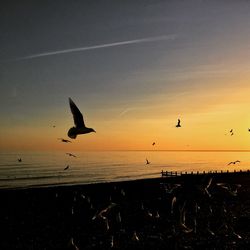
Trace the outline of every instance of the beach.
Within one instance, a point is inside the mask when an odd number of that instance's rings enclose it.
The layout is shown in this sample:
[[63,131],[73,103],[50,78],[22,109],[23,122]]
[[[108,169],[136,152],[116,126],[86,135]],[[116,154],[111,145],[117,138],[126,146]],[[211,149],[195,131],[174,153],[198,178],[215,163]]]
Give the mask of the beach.
[[129,181],[82,185],[17,189],[0,189],[1,198],[0,215],[0,224],[2,235],[0,243],[0,249],[132,249],[250,249],[250,172],[245,172],[189,175]]

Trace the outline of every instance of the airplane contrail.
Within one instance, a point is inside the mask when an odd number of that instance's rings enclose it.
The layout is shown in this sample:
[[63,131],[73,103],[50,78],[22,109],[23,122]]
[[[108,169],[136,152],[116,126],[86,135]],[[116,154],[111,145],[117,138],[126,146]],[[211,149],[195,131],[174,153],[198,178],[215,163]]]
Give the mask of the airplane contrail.
[[175,33],[170,35],[167,35],[152,37],[143,38],[139,39],[129,40],[117,42],[112,43],[95,45],[91,46],[81,47],[69,49],[54,51],[41,53],[39,54],[35,54],[19,58],[16,59],[16,61],[23,60],[32,59],[36,58],[49,56],[63,54],[75,52],[85,51],[98,49],[112,47],[127,45],[132,44],[144,43],[157,41],[166,40],[174,40],[176,37]]

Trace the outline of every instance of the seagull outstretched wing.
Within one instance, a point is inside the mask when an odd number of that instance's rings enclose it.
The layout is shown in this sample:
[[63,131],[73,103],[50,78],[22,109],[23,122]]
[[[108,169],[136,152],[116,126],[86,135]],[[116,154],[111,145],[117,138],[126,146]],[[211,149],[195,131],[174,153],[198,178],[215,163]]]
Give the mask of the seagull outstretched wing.
[[85,126],[82,113],[80,111],[73,101],[71,100],[73,99],[69,98],[69,102],[71,111],[73,115],[74,123],[76,127],[76,128],[80,128],[85,127]]

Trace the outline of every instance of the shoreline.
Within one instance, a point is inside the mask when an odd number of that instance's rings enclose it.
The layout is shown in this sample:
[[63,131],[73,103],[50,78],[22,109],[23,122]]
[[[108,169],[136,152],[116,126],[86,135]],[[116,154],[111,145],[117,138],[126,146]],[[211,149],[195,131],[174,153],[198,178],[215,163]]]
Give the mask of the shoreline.
[[173,180],[178,180],[182,178],[195,178],[196,175],[198,178],[202,176],[212,176],[215,178],[232,177],[232,176],[236,177],[239,175],[243,176],[248,175],[250,176],[250,171],[249,169],[247,170],[241,170],[237,171],[233,170],[231,171],[227,170],[221,171],[196,172],[190,171],[190,172],[168,171],[163,171],[159,173],[159,177],[134,179],[118,181],[105,181],[101,182],[85,183],[80,183],[74,184],[68,183],[64,184],[44,185],[35,186],[15,187],[0,187],[0,193],[2,190],[7,191],[12,190],[14,191],[31,189],[58,188],[63,187],[74,188],[78,188],[86,186],[99,185],[106,185],[104,184],[110,185],[114,184],[119,185],[119,183],[146,182],[156,181],[164,179],[168,178],[166,179],[170,182],[170,178],[176,178]]

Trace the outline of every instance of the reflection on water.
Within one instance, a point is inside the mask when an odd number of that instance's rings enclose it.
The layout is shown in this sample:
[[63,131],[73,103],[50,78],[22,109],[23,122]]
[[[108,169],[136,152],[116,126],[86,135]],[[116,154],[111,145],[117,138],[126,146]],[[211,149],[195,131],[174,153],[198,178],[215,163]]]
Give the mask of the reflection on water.
[[[70,157],[63,152],[47,153],[43,152],[27,153],[0,153],[0,187],[21,187],[34,186],[61,185],[113,181],[117,181],[137,179],[159,177],[162,170],[167,171],[196,171],[229,170],[245,170],[249,169],[250,164],[250,152],[210,152],[156,151],[105,151],[101,152],[71,152],[77,155],[77,158]],[[227,166],[229,162],[239,160],[242,162]],[[146,166],[146,158],[152,163]],[[18,157],[22,157],[22,162],[18,162]],[[68,170],[63,170],[68,165],[70,166]]]

